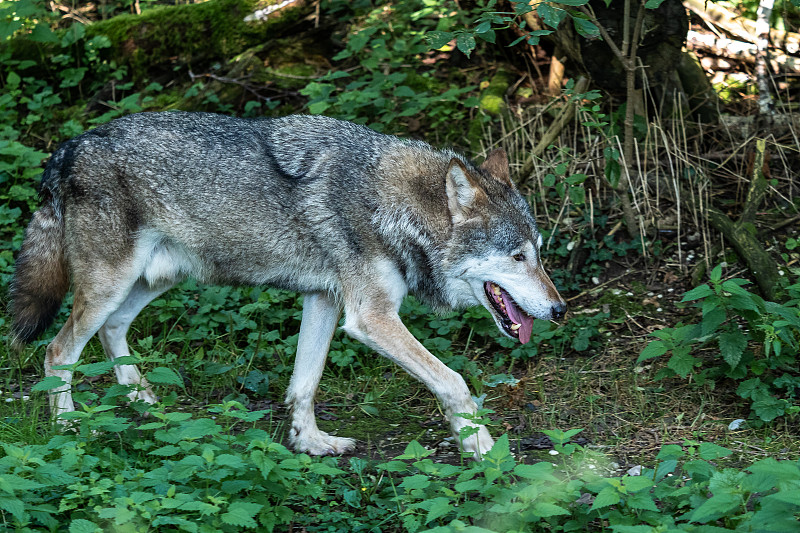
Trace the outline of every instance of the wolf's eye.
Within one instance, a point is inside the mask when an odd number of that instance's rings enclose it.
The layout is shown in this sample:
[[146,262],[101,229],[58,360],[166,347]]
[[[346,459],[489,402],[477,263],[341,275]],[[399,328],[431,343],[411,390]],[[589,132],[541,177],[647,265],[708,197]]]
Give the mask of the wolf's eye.
[[515,261],[522,262],[526,260],[526,258],[525,254],[521,253],[519,253],[512,256]]

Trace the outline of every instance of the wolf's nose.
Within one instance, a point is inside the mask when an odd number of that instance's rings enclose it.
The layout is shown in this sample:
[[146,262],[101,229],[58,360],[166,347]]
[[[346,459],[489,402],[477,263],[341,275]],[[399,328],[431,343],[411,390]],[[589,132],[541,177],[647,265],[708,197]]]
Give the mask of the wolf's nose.
[[566,304],[563,301],[552,306],[552,318],[557,320],[563,318],[566,312],[567,308]]

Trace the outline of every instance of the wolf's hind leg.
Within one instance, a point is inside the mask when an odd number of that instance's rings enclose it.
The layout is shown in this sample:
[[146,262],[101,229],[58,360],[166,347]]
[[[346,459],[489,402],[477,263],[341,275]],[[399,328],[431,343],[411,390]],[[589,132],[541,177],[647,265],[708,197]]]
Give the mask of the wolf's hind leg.
[[[173,286],[172,282],[151,286],[140,277],[136,282],[124,301],[108,318],[98,332],[98,336],[110,361],[130,355],[129,348],[126,340],[126,336],[131,324],[138,314],[153,300]],[[123,364],[114,367],[118,382],[122,385],[134,385],[135,389],[127,395],[133,401],[140,400],[153,404],[157,399],[152,388],[136,366]]]
[[341,306],[327,294],[305,294],[302,318],[294,370],[288,390],[286,402],[292,411],[292,420],[290,434],[290,441],[296,451],[317,455],[341,454],[353,450],[355,443],[353,439],[332,436],[318,429],[314,412],[314,398],[324,367],[331,340],[341,314]]
[[125,299],[134,281],[117,278],[109,281],[108,288],[103,288],[76,280],[72,311],[67,321],[47,348],[44,364],[45,375],[60,377],[65,384],[52,390],[49,396],[52,416],[57,417],[61,414],[75,410],[71,392],[72,370],[53,368],[63,365],[74,365],[79,359],[82,351],[87,343]]

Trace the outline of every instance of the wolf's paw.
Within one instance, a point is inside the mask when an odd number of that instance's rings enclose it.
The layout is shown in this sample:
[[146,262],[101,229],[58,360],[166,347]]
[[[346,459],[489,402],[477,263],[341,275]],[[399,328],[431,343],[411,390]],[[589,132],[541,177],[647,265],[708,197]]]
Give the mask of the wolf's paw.
[[493,447],[494,441],[485,426],[480,426],[479,430],[477,433],[470,436],[462,441],[462,450],[473,454],[473,458],[477,461],[482,460],[482,456]]
[[129,399],[133,402],[137,401],[141,401],[145,402],[149,404],[153,404],[157,402],[157,397],[149,385],[148,386],[140,388],[131,392],[127,395]]
[[320,431],[314,433],[306,432],[298,434],[293,428],[290,435],[290,441],[293,447],[296,452],[304,452],[309,454],[318,456],[327,455],[341,455],[352,451],[355,447],[355,440],[350,438],[336,437]]

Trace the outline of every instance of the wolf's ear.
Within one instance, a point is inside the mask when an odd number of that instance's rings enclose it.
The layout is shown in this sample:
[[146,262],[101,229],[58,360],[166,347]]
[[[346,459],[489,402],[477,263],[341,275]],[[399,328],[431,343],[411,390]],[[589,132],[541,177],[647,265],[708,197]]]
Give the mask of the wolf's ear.
[[481,169],[485,170],[493,177],[499,181],[512,187],[514,187],[513,183],[510,178],[508,157],[504,149],[500,148],[497,148],[488,153],[486,160],[481,165]]
[[454,223],[459,223],[471,218],[471,213],[477,205],[486,194],[469,174],[466,168],[462,162],[456,158],[452,158],[447,171],[446,180],[446,190],[448,201],[448,206]]

